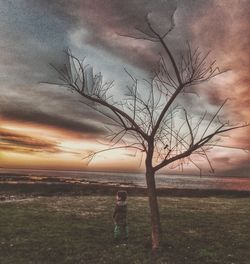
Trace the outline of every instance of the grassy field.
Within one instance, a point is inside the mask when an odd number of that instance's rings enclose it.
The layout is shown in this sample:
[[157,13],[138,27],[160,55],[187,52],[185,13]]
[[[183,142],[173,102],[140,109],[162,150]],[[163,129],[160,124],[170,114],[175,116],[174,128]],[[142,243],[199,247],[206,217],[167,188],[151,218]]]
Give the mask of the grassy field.
[[248,264],[250,260],[250,198],[218,198],[214,197],[204,198],[175,198],[163,197],[159,198],[163,232],[162,246],[157,260],[152,260],[150,250],[150,230],[147,197],[130,197],[128,201],[129,205],[128,217],[130,233],[128,245],[117,245],[113,240],[113,225],[111,217],[114,204],[114,197],[108,196],[95,196],[64,196],[40,197],[0,202],[0,264],[27,264],[31,263],[38,264],[46,263],[75,264],[119,263],[134,264],[158,263],[179,264],[187,263],[194,264],[214,263],[223,264]]

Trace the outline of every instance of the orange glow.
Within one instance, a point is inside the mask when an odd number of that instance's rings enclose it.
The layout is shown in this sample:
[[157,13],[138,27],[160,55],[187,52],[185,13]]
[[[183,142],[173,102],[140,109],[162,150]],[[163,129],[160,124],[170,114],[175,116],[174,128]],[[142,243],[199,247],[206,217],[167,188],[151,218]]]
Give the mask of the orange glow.
[[[23,124],[6,120],[1,126],[0,131],[11,135],[11,138],[14,142],[9,142],[3,137],[0,142],[0,146],[2,150],[0,154],[1,167],[8,168],[23,168],[48,169],[85,170],[83,169],[94,170],[118,170],[125,171],[138,170],[138,158],[128,156],[129,152],[123,149],[119,149],[100,153],[100,154],[94,157],[90,164],[82,157],[86,157],[91,151],[99,151],[107,148],[103,144],[99,143],[94,139],[87,139],[80,135],[68,134],[64,131],[57,129],[29,124]],[[27,140],[31,141],[29,146],[25,146],[28,144]],[[43,146],[48,146],[50,147],[43,148]],[[16,142],[17,138],[20,142]],[[39,149],[35,144],[38,144]],[[24,146],[21,144],[27,144]]]

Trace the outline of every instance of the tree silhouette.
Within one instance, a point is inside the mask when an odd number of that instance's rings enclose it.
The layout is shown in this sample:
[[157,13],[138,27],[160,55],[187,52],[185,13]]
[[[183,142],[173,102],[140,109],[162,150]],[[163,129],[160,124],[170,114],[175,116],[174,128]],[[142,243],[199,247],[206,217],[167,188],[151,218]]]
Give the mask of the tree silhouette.
[[249,124],[237,125],[232,125],[227,121],[223,121],[218,115],[228,99],[226,99],[212,116],[205,111],[198,119],[193,117],[191,112],[180,104],[174,104],[180,96],[188,92],[188,87],[197,87],[224,72],[217,67],[215,61],[209,61],[209,52],[203,55],[199,48],[193,50],[188,43],[185,52],[179,54],[178,60],[171,51],[166,41],[166,37],[174,28],[173,16],[170,28],[161,34],[154,28],[147,17],[146,19],[147,31],[138,29],[140,33],[140,37],[132,37],[159,43],[165,54],[160,56],[159,64],[152,78],[143,82],[147,88],[142,91],[137,79],[125,69],[131,80],[131,84],[127,86],[128,92],[121,101],[115,99],[112,95],[113,82],[104,82],[102,74],[94,74],[91,68],[85,66],[83,61],[73,55],[70,51],[66,51],[69,62],[63,69],[53,68],[60,74],[60,84],[79,94],[83,99],[85,104],[106,116],[112,121],[110,125],[110,132],[107,137],[109,141],[109,148],[96,152],[92,152],[86,157],[90,161],[98,153],[119,148],[133,149],[145,159],[145,172],[151,218],[152,236],[152,247],[153,253],[159,248],[161,231],[160,222],[160,217],[157,199],[157,193],[155,181],[155,172],[169,165],[182,167],[187,163],[191,163],[201,170],[194,158],[195,155],[205,158],[213,171],[207,152],[216,144],[217,136],[222,133],[235,129],[247,126]]

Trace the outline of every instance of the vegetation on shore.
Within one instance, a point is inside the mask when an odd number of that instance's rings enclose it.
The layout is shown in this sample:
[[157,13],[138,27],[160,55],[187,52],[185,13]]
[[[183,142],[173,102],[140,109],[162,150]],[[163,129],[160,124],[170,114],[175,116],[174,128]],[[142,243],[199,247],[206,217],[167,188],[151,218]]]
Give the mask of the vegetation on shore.
[[130,233],[129,242],[125,245],[115,243],[113,239],[113,225],[111,216],[114,206],[114,196],[103,196],[93,195],[89,196],[66,196],[34,197],[16,200],[6,200],[0,203],[0,264],[26,264],[30,263],[43,264],[56,263],[65,264],[82,263],[86,264],[99,263],[160,263],[177,264],[188,263],[192,264],[209,263],[226,263],[245,264],[249,263],[250,255],[249,247],[250,239],[250,210],[249,206],[250,198],[232,198],[214,197],[200,198],[160,197],[159,201],[162,219],[163,236],[161,249],[157,260],[152,261],[151,252],[150,226],[148,205],[146,197],[129,197],[129,212],[128,216]]

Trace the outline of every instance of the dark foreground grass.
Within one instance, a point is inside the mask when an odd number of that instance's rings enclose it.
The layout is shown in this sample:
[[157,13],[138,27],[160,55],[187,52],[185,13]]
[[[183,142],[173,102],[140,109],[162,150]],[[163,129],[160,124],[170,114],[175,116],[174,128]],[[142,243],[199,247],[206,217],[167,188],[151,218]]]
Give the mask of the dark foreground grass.
[[128,217],[129,221],[130,237],[127,245],[116,245],[113,240],[113,226],[111,217],[114,204],[113,196],[76,196],[74,197],[45,197],[0,203],[0,264],[26,264],[31,263],[40,264],[44,263],[77,264],[117,263],[136,264],[158,263],[179,264],[187,263],[194,264],[213,263],[224,264],[250,264],[250,198],[166,198],[162,197],[159,199],[161,212],[163,233],[162,246],[157,260],[152,260],[150,250],[150,231],[147,199],[143,197],[129,197],[129,212]]

